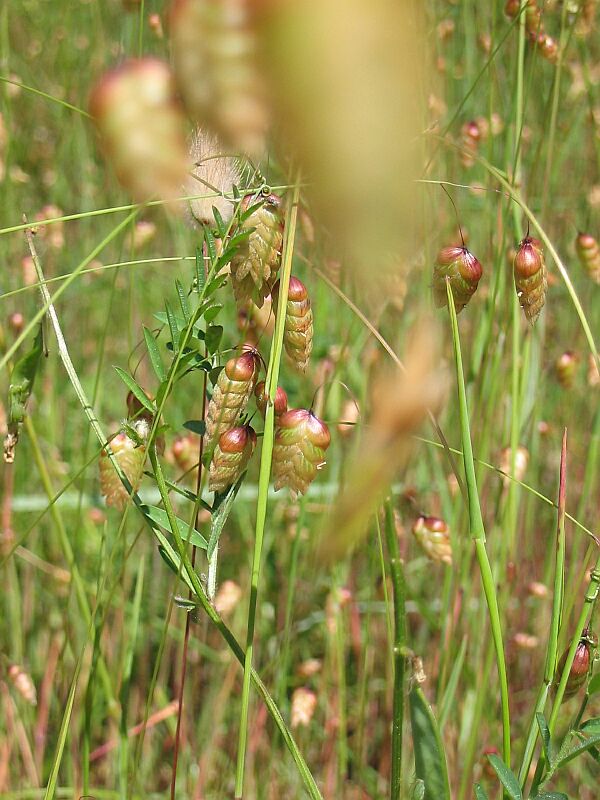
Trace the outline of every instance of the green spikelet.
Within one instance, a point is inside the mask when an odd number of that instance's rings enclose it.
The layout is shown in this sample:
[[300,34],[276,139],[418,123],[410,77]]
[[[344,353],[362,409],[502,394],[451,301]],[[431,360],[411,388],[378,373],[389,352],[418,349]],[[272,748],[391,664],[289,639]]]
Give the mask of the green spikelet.
[[[312,350],[313,342],[313,315],[310,301],[305,285],[298,279],[292,276],[290,278],[286,308],[284,335],[283,341],[286,352],[295,368],[300,372],[304,373],[308,364]],[[277,310],[279,290],[279,281],[273,288],[272,294],[275,314]]]
[[452,564],[452,552],[448,525],[442,519],[435,517],[428,517],[422,516],[418,518],[413,526],[413,533],[420,546],[430,559],[434,561],[443,562],[448,564]]
[[234,427],[221,435],[212,455],[209,470],[209,490],[215,492],[223,492],[237,481],[245,469],[253,453],[257,439],[255,431],[250,426]]
[[456,310],[458,314],[466,305],[476,290],[483,271],[480,263],[466,247],[451,246],[444,248],[438,253],[433,270],[433,286],[434,300],[436,307],[441,308],[447,306],[446,278],[449,279]]
[[278,418],[273,453],[273,476],[276,491],[287,486],[294,497],[305,493],[315,477],[317,472],[325,463],[325,453],[330,443],[330,434],[327,425],[319,420],[309,409],[295,409],[286,412]]
[[579,233],[576,240],[576,251],[580,262],[587,272],[590,278],[596,283],[600,284],[600,248],[597,241],[592,235],[584,233]]
[[[110,441],[110,447],[121,469],[129,481],[134,491],[138,489],[142,478],[145,450],[144,446],[136,446],[135,442],[126,434],[121,432]],[[122,511],[130,499],[128,492],[121,482],[114,468],[109,459],[107,452],[102,450],[99,462],[100,490],[106,501],[106,505]]]
[[514,259],[514,278],[518,298],[527,320],[533,324],[537,319],[545,303],[547,288],[547,277],[545,261],[539,240],[527,236],[520,243]]
[[[263,203],[240,224],[239,231],[255,228],[243,243],[231,262],[231,270],[232,286],[238,307],[243,307],[250,299],[260,308],[270,293],[280,266],[281,252],[283,240],[283,218],[281,197],[271,193]],[[248,195],[241,202],[242,213],[257,202],[256,196]]]
[[244,411],[254,390],[260,367],[260,356],[256,350],[250,348],[240,356],[229,360],[220,374],[209,405],[206,416],[206,440],[208,445],[217,440],[220,435],[234,426],[240,416]]
[[[268,403],[268,399],[265,382],[261,381],[256,385],[255,392],[256,405],[262,416],[265,417]],[[276,418],[287,411],[287,405],[288,401],[287,394],[282,387],[277,387],[274,402],[274,411]]]

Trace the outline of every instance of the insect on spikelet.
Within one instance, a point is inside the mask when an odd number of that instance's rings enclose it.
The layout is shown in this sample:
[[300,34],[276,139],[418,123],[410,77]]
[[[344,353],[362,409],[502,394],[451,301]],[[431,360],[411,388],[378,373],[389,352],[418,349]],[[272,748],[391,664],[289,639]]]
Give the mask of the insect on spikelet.
[[581,264],[587,272],[590,278],[596,283],[600,284],[600,248],[596,239],[591,234],[579,233],[576,239],[576,251]]
[[257,440],[255,431],[249,426],[239,426],[222,433],[212,455],[209,470],[209,490],[215,492],[223,492],[237,481],[246,468],[255,448]]
[[[289,283],[288,294],[285,313],[284,334],[283,342],[287,354],[296,370],[301,373],[305,372],[311,355],[313,344],[313,314],[310,299],[305,285],[295,277],[291,275]],[[279,280],[273,288],[272,294],[275,313],[277,313],[277,309],[279,294]]]
[[[256,385],[255,394],[256,406],[263,417],[265,417],[268,403],[268,396],[266,390],[266,385],[263,380]],[[279,416],[287,411],[287,407],[288,401],[287,394],[283,388],[278,386],[276,390],[274,402],[274,411],[275,417]]]
[[460,313],[475,292],[483,272],[480,262],[466,247],[451,246],[443,248],[437,255],[433,270],[433,289],[435,306],[439,308],[446,306],[448,302],[446,286],[446,278],[449,279],[455,306],[456,312]]
[[452,562],[452,553],[449,529],[445,521],[439,518],[430,516],[420,516],[413,525],[412,531],[417,541],[423,550],[431,560],[451,564]]
[[[243,307],[250,299],[260,308],[270,293],[280,266],[284,224],[281,199],[278,195],[270,193],[251,214],[242,221],[238,229],[238,233],[252,229],[250,235],[241,243],[238,251],[231,261],[231,275],[233,291],[238,307]],[[240,206],[242,214],[261,200],[254,195],[247,195],[243,199]]]
[[239,417],[244,412],[255,387],[260,368],[261,360],[258,351],[253,348],[244,351],[240,356],[232,358],[228,361],[219,376],[206,415],[206,441],[208,445],[216,441],[221,434],[234,426]]
[[316,417],[312,410],[300,409],[292,409],[280,416],[277,422],[273,452],[273,472],[275,491],[287,486],[295,498],[299,494],[305,494],[320,468],[325,465],[325,454],[331,439],[327,425]]
[[533,324],[537,319],[545,303],[547,288],[547,278],[546,267],[540,241],[527,235],[519,244],[514,260],[514,275],[515,285],[520,304],[528,321]]
[[[141,482],[145,455],[145,446],[136,444],[126,433],[121,432],[110,441],[109,446],[119,466],[131,485],[133,492],[137,491]],[[123,511],[130,499],[130,495],[117,474],[109,458],[107,451],[103,449],[100,455],[99,465],[100,485],[100,492],[105,498],[107,506]]]

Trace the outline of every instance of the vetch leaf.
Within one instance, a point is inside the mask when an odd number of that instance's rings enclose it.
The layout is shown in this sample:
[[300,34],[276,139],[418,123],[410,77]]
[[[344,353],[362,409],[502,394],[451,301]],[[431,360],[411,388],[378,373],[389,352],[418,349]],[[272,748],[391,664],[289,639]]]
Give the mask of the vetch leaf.
[[513,800],[523,800],[521,789],[517,778],[514,774],[504,763],[500,757],[494,754],[489,754],[487,757],[509,796]]
[[219,539],[230,512],[236,496],[244,477],[245,472],[233,486],[228,489],[227,492],[216,496],[211,519],[211,529],[207,549],[207,555],[209,562],[218,544]]
[[425,783],[425,800],[450,800],[450,791],[446,760],[441,738],[435,717],[420,688],[415,685],[409,695],[411,723],[414,746],[416,776]]
[[581,725],[580,730],[588,735],[600,734],[600,716],[595,718],[591,718],[587,720]]
[[536,712],[536,719],[542,740],[545,757],[549,765],[552,766],[554,762],[554,755],[550,732],[548,724],[542,712]]
[[213,206],[212,209],[218,233],[221,240],[225,239],[227,235],[227,227],[219,211],[216,206]]
[[119,376],[134,395],[145,408],[153,414],[156,414],[156,407],[133,378],[126,372],[118,366],[113,366]]
[[183,423],[183,427],[200,436],[204,435],[206,431],[206,425],[204,420],[188,420]]
[[600,734],[596,734],[576,745],[557,760],[556,767],[558,769],[562,767],[569,762],[596,745],[600,744]]
[[[197,292],[201,292],[206,282],[206,276],[204,266],[204,261],[201,243],[196,249],[195,267],[196,287],[195,286]],[[201,234],[203,238],[203,230]]]
[[209,257],[211,262],[211,266],[214,265],[217,260],[217,250],[215,238],[211,230],[206,226],[204,226],[204,236],[208,252]]
[[566,794],[559,792],[543,792],[536,795],[534,800],[570,800]]
[[[154,506],[144,505],[140,508],[153,528],[159,527],[168,532],[171,532],[168,516],[164,510]],[[207,540],[197,531],[192,529],[191,534],[188,539],[189,524],[176,516],[180,536],[183,541],[188,541],[193,545],[202,549],[207,549]]]
[[213,321],[218,315],[223,308],[223,304],[215,304],[210,307],[205,311],[203,315],[205,320],[209,323]]
[[592,676],[590,680],[587,688],[587,692],[590,696],[600,691],[600,672]]
[[151,364],[156,375],[161,383],[165,380],[166,374],[160,355],[159,349],[157,344],[156,339],[152,333],[147,327],[143,326],[144,337]]
[[479,784],[475,784],[474,788],[475,796],[476,800],[489,800],[488,796],[484,788]]
[[176,286],[178,296],[184,319],[185,319],[186,323],[189,321],[191,314],[189,306],[188,298],[183,286],[180,281],[177,279],[175,280]]
[[223,327],[219,325],[211,325],[206,329],[205,339],[206,347],[209,354],[213,354],[218,348],[223,335]]
[[175,353],[177,353],[179,349],[179,341],[181,330],[176,317],[167,301],[165,301],[165,305],[167,320],[169,326],[173,348]]

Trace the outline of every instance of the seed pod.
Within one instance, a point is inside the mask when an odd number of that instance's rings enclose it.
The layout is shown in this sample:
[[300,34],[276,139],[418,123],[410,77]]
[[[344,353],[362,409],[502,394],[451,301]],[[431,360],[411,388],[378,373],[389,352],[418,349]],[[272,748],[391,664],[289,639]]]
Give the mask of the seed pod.
[[206,415],[206,441],[209,445],[217,440],[220,435],[234,426],[239,417],[243,413],[254,390],[260,366],[260,354],[254,349],[244,351],[240,356],[229,360],[220,374],[213,393]]
[[[271,291],[280,263],[284,224],[281,198],[275,194],[270,194],[254,212],[241,223],[238,232],[254,228],[247,239],[242,242],[231,263],[232,286],[238,307],[243,307],[248,300],[252,300],[260,308]],[[256,204],[259,198],[253,195],[248,195],[241,201],[241,212]]]
[[330,443],[330,434],[327,425],[318,419],[309,409],[294,409],[286,412],[278,419],[273,452],[273,476],[276,491],[287,486],[295,498],[299,494],[305,494],[320,468],[325,464],[325,453]]
[[600,285],[600,248],[597,241],[592,235],[584,233],[579,233],[576,240],[576,251],[581,264],[586,270],[591,279]]
[[188,171],[184,113],[178,102],[173,77],[169,65],[152,57],[128,61],[104,75],[93,89],[89,107],[95,118],[106,154],[120,182],[140,201],[158,197],[162,199],[173,199],[179,195]]
[[[145,453],[145,447],[136,445],[125,433],[120,433],[110,441],[110,447],[119,465],[132,487],[133,491],[137,491],[141,482]],[[107,506],[111,506],[123,511],[130,498],[128,491],[121,482],[113,466],[110,461],[106,450],[102,450],[99,461],[100,483],[101,494],[105,497]]]
[[[592,660],[592,651],[597,645],[597,640],[596,635],[584,630],[576,649],[574,658],[566,685],[564,695],[565,699],[574,696],[586,683],[589,673]],[[556,674],[556,686],[560,680],[565,666],[569,648],[567,648],[560,659]]]
[[452,564],[452,552],[448,525],[441,518],[420,516],[413,525],[412,531],[417,541],[428,557],[434,561]]
[[580,360],[578,355],[572,351],[566,351],[558,357],[555,363],[555,371],[558,382],[565,389],[572,389],[576,378]]
[[514,278],[518,298],[527,320],[533,324],[537,319],[545,303],[547,288],[547,278],[546,267],[541,244],[537,239],[527,236],[520,243],[514,261]]
[[460,143],[462,148],[461,157],[461,163],[465,168],[469,168],[473,166],[475,162],[475,156],[478,150],[480,141],[482,137],[482,133],[477,121],[472,121],[464,123],[461,129],[461,136]]
[[33,706],[37,706],[37,696],[36,689],[31,676],[15,663],[8,667],[7,673],[10,680],[14,686],[16,691],[20,694],[27,703]]
[[215,492],[223,492],[237,481],[245,469],[253,453],[257,439],[255,431],[249,426],[231,428],[221,435],[213,453],[209,469],[209,490]]
[[[305,285],[298,279],[291,275],[289,285],[285,316],[284,337],[283,341],[286,352],[297,371],[304,373],[308,364],[312,350],[313,342],[313,315],[310,301]],[[273,304],[276,314],[277,310],[279,291],[279,280],[272,289]]]
[[[256,385],[255,392],[256,405],[262,416],[266,416],[266,411],[268,399],[265,382],[261,381]],[[278,386],[275,393],[274,408],[275,417],[279,416],[287,411],[287,405],[288,401],[287,394],[283,388]]]
[[269,121],[269,111],[263,78],[258,63],[258,42],[253,22],[253,4],[243,0],[173,0],[170,22],[171,39],[174,64],[183,98],[191,117],[203,128],[208,127],[219,136],[228,147],[254,157],[261,158],[265,147],[265,136]]
[[474,255],[465,247],[452,246],[446,247],[439,251],[433,270],[433,289],[435,306],[439,308],[447,306],[446,278],[449,279],[456,310],[458,314],[466,305],[476,290],[483,271],[480,263]]
[[533,37],[534,42],[536,42],[542,57],[551,63],[556,63],[558,56],[558,45],[555,39],[541,31],[538,35]]

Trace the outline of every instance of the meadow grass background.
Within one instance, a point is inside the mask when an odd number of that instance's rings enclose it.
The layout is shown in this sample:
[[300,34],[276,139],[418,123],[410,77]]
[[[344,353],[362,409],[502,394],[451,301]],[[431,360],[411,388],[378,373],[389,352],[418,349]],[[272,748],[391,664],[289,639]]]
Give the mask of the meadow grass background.
[[[551,609],[559,458],[563,428],[569,427],[567,510],[580,524],[567,521],[566,590],[559,650],[567,647],[597,548],[583,529],[598,533],[598,388],[587,384],[588,345],[565,285],[549,256],[550,286],[546,310],[532,329],[517,312],[507,251],[526,234],[527,221],[482,162],[466,169],[461,160],[461,125],[472,118],[499,115],[503,130],[480,144],[479,155],[509,175],[517,157],[522,195],[561,255],[595,336],[600,318],[598,291],[575,258],[573,243],[577,229],[600,234],[599,45],[597,29],[584,38],[560,3],[547,3],[543,23],[562,45],[562,59],[554,66],[528,46],[520,66],[518,28],[505,17],[501,2],[426,2],[423,47],[432,68],[421,89],[428,116],[423,121],[428,180],[449,182],[469,247],[484,266],[484,280],[468,308],[459,318],[480,494],[500,604],[509,675],[513,746],[518,767],[542,671]],[[146,528],[131,509],[122,516],[104,507],[99,494],[96,443],[50,339],[50,354],[39,376],[13,469],[2,465],[0,636],[0,795],[9,798],[42,797],[55,759],[60,727],[80,652],[87,640],[55,796],[166,797],[170,785],[186,612],[172,604],[183,589],[165,566]],[[327,798],[388,797],[392,687],[389,563],[375,520],[363,545],[331,569],[315,564],[309,541],[359,445],[358,431],[344,437],[335,429],[348,395],[338,381],[327,386],[319,402],[334,435],[327,466],[298,509],[282,491],[269,504],[254,662],[288,720],[293,689],[306,685],[318,700],[310,724],[295,729],[298,744]],[[125,12],[120,2],[50,2],[18,0],[0,8],[0,107],[5,130],[0,204],[1,322],[5,352],[16,338],[9,317],[19,311],[28,323],[40,306],[38,288],[26,285],[24,232],[7,230],[27,218],[76,214],[131,203],[101,159],[90,118],[64,103],[86,111],[90,87],[103,70],[130,54],[168,54],[168,44],[148,24],[148,15],[165,11],[163,2],[145,2],[141,12]],[[498,781],[487,774],[484,750],[501,746],[499,690],[481,585],[467,529],[467,510],[431,429],[426,428],[406,470],[397,477],[394,499],[405,566],[409,646],[423,660],[424,690],[440,721],[455,798],[471,797],[475,779],[497,797]],[[106,246],[58,300],[57,309],[76,371],[105,429],[114,431],[125,415],[125,388],[111,365],[134,369],[140,360],[141,325],[153,326],[166,297],[175,300],[174,279],[190,285],[198,234],[156,209],[141,209],[136,218],[155,223],[155,236],[140,249],[132,246],[133,221]],[[221,799],[233,795],[242,670],[202,613],[191,629],[176,796]],[[298,257],[293,268],[310,288],[315,314],[315,346],[310,377],[301,381],[284,368],[283,381],[293,405],[308,405],[327,371],[349,387],[366,414],[373,364],[389,358],[353,310]],[[430,300],[431,267],[437,249],[457,237],[454,211],[437,184],[417,183],[413,194],[424,219],[403,310],[391,306],[377,316],[342,273],[341,285],[399,355],[406,349],[408,331]],[[255,696],[251,706],[246,797],[301,797],[303,786],[280,737]],[[234,580],[243,593],[227,622],[243,640],[254,528],[255,462],[223,535],[218,581]],[[120,211],[64,222],[64,244],[52,245],[52,225],[36,236],[47,279],[69,275],[128,214]],[[444,517],[452,530],[453,567],[428,561],[409,531],[420,511]],[[201,411],[200,379],[183,380],[165,412],[169,439]],[[584,800],[597,797],[598,765],[589,757],[558,776],[552,786]],[[523,486],[498,475],[502,450],[513,443],[530,451]],[[566,349],[581,357],[577,378],[570,390],[559,386],[553,364]],[[20,665],[37,686],[38,706],[30,707],[6,676],[10,664]],[[439,422],[452,448],[461,448],[454,384]],[[225,348],[236,345],[239,337],[232,299],[224,292]],[[327,271],[322,250],[301,236],[297,252]],[[447,362],[452,363],[452,340],[446,312],[437,316]],[[565,730],[582,698],[564,704],[558,730]],[[152,372],[142,359],[136,377],[152,391]],[[144,735],[126,733],[149,715],[151,723]],[[315,675],[301,673],[309,658],[321,662]],[[412,780],[408,754],[404,793],[408,797]],[[91,638],[85,614],[97,607]],[[591,697],[587,715],[598,713],[597,695]]]

